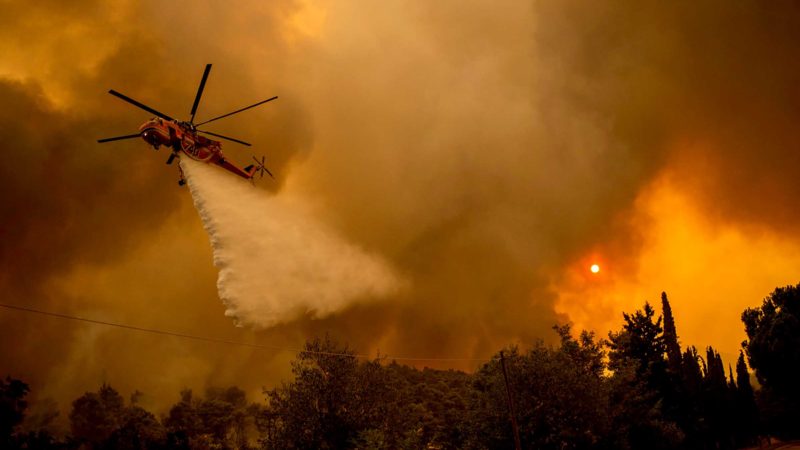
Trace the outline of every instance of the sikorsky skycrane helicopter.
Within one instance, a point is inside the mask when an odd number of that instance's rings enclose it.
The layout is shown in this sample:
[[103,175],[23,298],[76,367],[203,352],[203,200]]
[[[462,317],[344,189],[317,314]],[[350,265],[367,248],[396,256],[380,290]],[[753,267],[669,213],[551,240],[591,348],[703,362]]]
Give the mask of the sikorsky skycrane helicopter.
[[[172,149],[166,163],[170,164],[182,153],[195,160],[208,163],[214,163],[235,174],[249,180],[259,173],[261,178],[265,172],[272,177],[272,173],[264,166],[265,157],[260,161],[253,156],[254,164],[241,168],[227,160],[221,150],[221,143],[201,135],[199,133],[210,135],[247,146],[252,145],[241,140],[198,129],[203,125],[244,111],[279,98],[275,96],[238,110],[195,124],[195,115],[212,65],[207,63],[190,113],[191,117],[189,121],[180,121],[126,96],[112,89],[109,93],[156,116],[143,124],[138,128],[140,133],[97,140],[101,143],[140,137],[157,150],[162,145]],[[180,178],[178,184],[183,186],[186,182],[182,171],[179,166]]]

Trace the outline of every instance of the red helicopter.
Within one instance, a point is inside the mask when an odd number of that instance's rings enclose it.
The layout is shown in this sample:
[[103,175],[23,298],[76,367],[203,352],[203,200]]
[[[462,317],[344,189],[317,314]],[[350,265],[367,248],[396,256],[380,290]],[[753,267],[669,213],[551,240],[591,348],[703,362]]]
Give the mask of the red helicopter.
[[[166,163],[170,164],[182,153],[195,160],[208,163],[214,163],[235,174],[249,180],[253,178],[258,172],[262,178],[265,171],[272,178],[272,174],[264,165],[265,157],[260,161],[253,157],[255,164],[241,168],[227,160],[221,150],[221,143],[198,134],[202,133],[248,146],[252,145],[241,140],[198,129],[203,125],[244,111],[279,98],[275,96],[238,110],[195,124],[194,119],[212,65],[207,63],[191,110],[191,117],[189,121],[180,121],[126,96],[112,89],[109,93],[156,116],[143,124],[138,128],[140,133],[101,139],[96,142],[101,143],[140,137],[157,150],[163,145],[171,149],[171,153]],[[178,184],[183,186],[186,182],[182,171],[179,166],[180,178]]]

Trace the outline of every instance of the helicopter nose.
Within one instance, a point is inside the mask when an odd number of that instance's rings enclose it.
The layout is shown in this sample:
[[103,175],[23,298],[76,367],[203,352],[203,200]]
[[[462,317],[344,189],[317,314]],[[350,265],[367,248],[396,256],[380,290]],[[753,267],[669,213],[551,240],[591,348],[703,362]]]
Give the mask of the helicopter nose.
[[145,141],[154,146],[158,144],[158,138],[154,132],[150,130],[146,130],[142,133],[142,137]]

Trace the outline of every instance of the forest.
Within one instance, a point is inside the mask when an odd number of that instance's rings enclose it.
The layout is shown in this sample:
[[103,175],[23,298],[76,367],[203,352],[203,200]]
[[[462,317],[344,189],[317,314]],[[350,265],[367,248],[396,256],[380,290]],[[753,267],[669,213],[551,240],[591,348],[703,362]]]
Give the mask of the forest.
[[522,449],[730,449],[752,447],[774,440],[800,440],[800,285],[776,288],[759,306],[745,310],[741,317],[747,337],[737,360],[726,364],[714,348],[681,347],[667,294],[662,293],[660,314],[648,303],[634,312],[623,314],[623,327],[601,338],[589,332],[574,333],[569,325],[553,326],[560,343],[551,346],[540,342],[505,348],[473,373],[451,370],[421,369],[382,359],[360,360],[353,349],[328,337],[310,340],[292,363],[293,379],[263,393],[265,398],[250,402],[238,387],[211,387],[201,394],[186,389],[176,395],[177,402],[159,416],[137,405],[137,391],[127,401],[108,383],[73,400],[68,415],[70,433],[55,436],[46,425],[56,417],[31,419],[26,417],[28,384],[9,376],[0,381],[0,447],[6,449],[347,449],[515,449],[514,418]]

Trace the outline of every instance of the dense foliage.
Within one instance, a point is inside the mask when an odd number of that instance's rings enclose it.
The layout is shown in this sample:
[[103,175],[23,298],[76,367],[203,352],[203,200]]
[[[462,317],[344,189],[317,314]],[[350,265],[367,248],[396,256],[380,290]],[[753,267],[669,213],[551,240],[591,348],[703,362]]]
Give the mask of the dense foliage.
[[742,316],[748,338],[743,344],[748,357],[748,361],[755,371],[762,388],[762,394],[760,398],[771,432],[783,437],[796,439],[800,438],[800,377],[800,316],[800,284],[776,289],[764,300],[761,307],[746,310]]
[[[568,325],[553,327],[560,341],[555,347],[536,341],[525,350],[516,346],[504,349],[472,374],[450,370],[420,369],[383,360],[360,361],[352,350],[328,338],[310,340],[292,364],[293,379],[265,392],[265,403],[248,403],[244,392],[236,387],[207,389],[202,397],[184,389],[175,404],[159,418],[137,405],[138,391],[127,403],[117,391],[107,384],[74,400],[69,415],[70,433],[56,438],[43,429],[36,429],[25,420],[27,384],[10,378],[0,382],[0,448],[126,449],[246,449],[253,448],[342,449],[487,449],[515,447],[508,397],[513,401],[522,448],[555,449],[730,449],[751,446],[768,433],[789,439],[800,435],[797,374],[800,367],[800,286],[776,289],[759,308],[745,310],[743,317],[748,338],[734,366],[726,368],[718,352],[709,346],[702,352],[691,346],[682,351],[667,294],[661,296],[661,315],[648,303],[634,313],[625,313],[623,327],[602,339],[584,331],[576,337]],[[763,387],[757,391],[751,385],[745,354]],[[502,373],[505,364],[508,382]]]

